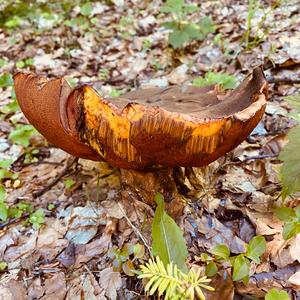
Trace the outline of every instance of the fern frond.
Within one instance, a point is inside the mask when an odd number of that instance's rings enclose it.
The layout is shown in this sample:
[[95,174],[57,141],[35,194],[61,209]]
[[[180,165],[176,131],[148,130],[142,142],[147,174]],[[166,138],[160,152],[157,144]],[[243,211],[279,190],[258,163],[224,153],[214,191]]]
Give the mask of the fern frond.
[[165,300],[186,299],[194,299],[196,294],[201,300],[205,300],[205,297],[201,289],[206,289],[212,292],[214,289],[206,284],[212,281],[205,276],[201,278],[200,269],[191,268],[188,274],[187,274],[178,269],[177,265],[172,262],[165,267],[159,257],[154,258],[150,258],[148,262],[144,265],[140,266],[142,274],[139,275],[138,278],[146,278],[149,280],[146,285],[144,289],[151,295],[157,292],[159,296],[165,295]]

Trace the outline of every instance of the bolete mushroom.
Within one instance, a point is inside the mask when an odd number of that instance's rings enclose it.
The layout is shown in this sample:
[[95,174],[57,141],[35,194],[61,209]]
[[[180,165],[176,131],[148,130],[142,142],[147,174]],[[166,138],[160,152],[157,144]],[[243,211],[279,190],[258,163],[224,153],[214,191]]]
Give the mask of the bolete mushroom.
[[267,82],[261,68],[257,67],[235,90],[225,93],[217,86],[210,86],[201,88],[192,86],[172,86],[165,88],[140,89],[116,98],[104,99],[90,85],[83,85],[72,89],[64,78],[49,80],[43,77],[30,74],[17,73],[14,77],[16,95],[21,108],[30,123],[53,144],[75,156],[95,160],[103,160],[121,169],[121,178],[127,189],[137,192],[142,199],[152,203],[154,194],[159,191],[164,194],[171,210],[178,211],[182,206],[178,200],[176,187],[172,175],[172,168],[178,166],[188,166],[197,167],[207,165],[234,148],[247,138],[263,116],[267,99]]

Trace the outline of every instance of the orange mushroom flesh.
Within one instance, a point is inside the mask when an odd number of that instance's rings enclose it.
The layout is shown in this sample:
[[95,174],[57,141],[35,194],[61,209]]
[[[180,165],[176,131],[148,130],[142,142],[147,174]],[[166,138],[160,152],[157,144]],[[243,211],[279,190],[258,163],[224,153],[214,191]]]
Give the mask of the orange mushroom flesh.
[[51,80],[35,75],[18,73],[14,77],[16,95],[21,108],[30,123],[54,145],[75,156],[93,160],[104,160],[121,169],[121,179],[126,195],[126,186],[132,192],[140,194],[140,198],[148,203],[153,204],[153,195],[158,191],[165,195],[171,215],[176,217],[182,212],[183,206],[174,183],[172,168],[178,166],[205,166],[231,150],[244,141],[261,119],[265,110],[267,98],[267,82],[261,68],[256,68],[235,90],[225,93],[217,86],[212,86],[201,88],[190,86],[173,86],[165,88],[142,89],[127,93],[118,98],[104,99],[91,87],[86,85],[72,89],[64,78]]

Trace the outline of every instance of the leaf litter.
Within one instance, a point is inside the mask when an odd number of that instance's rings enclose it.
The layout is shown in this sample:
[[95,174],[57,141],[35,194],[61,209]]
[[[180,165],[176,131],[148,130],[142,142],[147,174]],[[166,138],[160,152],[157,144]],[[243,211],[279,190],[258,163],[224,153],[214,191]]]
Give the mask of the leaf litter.
[[[290,116],[290,109],[281,96],[296,94],[300,87],[294,75],[300,74],[300,62],[299,1],[291,1],[269,13],[265,22],[269,30],[267,38],[249,51],[243,51],[241,40],[244,33],[248,8],[246,3],[206,1],[201,4],[200,15],[210,15],[217,27],[217,31],[222,37],[221,42],[213,41],[213,34],[200,43],[193,43],[183,51],[175,51],[167,46],[167,31],[161,28],[160,1],[147,2],[126,0],[107,3],[93,2],[84,7],[75,6],[70,13],[70,22],[87,13],[89,25],[69,25],[40,18],[37,27],[25,25],[12,31],[0,28],[0,54],[7,64],[0,68],[0,72],[14,72],[16,61],[32,58],[34,63],[25,69],[51,76],[65,76],[81,83],[86,82],[92,84],[106,96],[116,91],[124,92],[139,86],[164,86],[181,83],[191,83],[196,76],[204,76],[207,71],[221,71],[233,74],[240,80],[256,65],[263,64],[270,83],[270,97],[263,120],[247,140],[230,153],[205,169],[195,168],[183,170],[185,177],[183,184],[188,205],[180,222],[188,245],[190,263],[195,263],[202,252],[220,243],[227,245],[234,254],[245,252],[245,245],[255,235],[264,235],[267,241],[267,249],[258,266],[252,270],[248,284],[233,282],[226,270],[220,270],[213,280],[212,285],[218,287],[213,294],[207,293],[207,299],[239,299],[237,294],[263,297],[266,291],[272,288],[286,289],[296,299],[300,298],[300,261],[299,234],[287,241],[282,238],[283,223],[274,216],[271,209],[281,203],[278,173],[280,162],[277,156],[287,141],[286,134],[296,123]],[[0,262],[7,263],[7,268],[0,272],[0,299],[107,299],[145,297],[140,283],[112,269],[112,263],[108,256],[108,250],[113,246],[120,248],[126,243],[150,243],[151,219],[155,215],[152,208],[136,199],[129,203],[121,199],[119,194],[120,184],[118,172],[105,164],[79,160],[63,173],[69,156],[41,140],[35,144],[41,155],[36,162],[14,164],[11,170],[16,170],[21,184],[14,186],[14,179],[6,179],[5,184],[8,196],[5,201],[10,205],[24,201],[32,203],[35,208],[43,208],[46,213],[45,222],[39,230],[33,230],[20,218],[0,229]],[[13,145],[8,136],[14,126],[9,113],[0,118],[0,160],[10,158],[14,161],[27,153],[22,145]],[[0,110],[11,101],[11,87],[0,88]],[[76,182],[74,189],[68,189],[61,180],[45,189],[61,173],[62,179],[73,178]],[[294,206],[300,203],[297,199],[287,199],[289,205]],[[32,197],[35,191],[43,191],[38,197]],[[28,124],[23,116],[20,123]],[[259,11],[255,20],[261,17]]]

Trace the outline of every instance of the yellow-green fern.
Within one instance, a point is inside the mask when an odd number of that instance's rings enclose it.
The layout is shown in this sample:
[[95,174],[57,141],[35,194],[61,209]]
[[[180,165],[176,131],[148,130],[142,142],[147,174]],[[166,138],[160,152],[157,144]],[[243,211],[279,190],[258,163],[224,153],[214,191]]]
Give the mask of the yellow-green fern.
[[190,269],[187,274],[183,272],[174,264],[172,262],[165,267],[161,260],[157,256],[155,259],[151,257],[146,265],[142,265],[141,268],[142,273],[137,277],[142,278],[146,278],[149,280],[145,287],[145,291],[152,295],[157,291],[160,297],[164,294],[165,300],[194,299],[196,298],[195,295],[201,300],[205,300],[205,297],[201,289],[206,289],[210,291],[215,290],[206,284],[212,281],[205,276],[201,277],[200,273],[200,269]]

